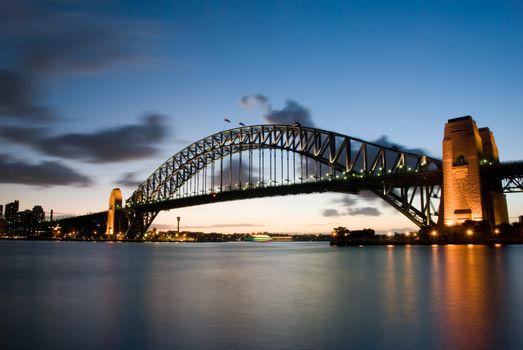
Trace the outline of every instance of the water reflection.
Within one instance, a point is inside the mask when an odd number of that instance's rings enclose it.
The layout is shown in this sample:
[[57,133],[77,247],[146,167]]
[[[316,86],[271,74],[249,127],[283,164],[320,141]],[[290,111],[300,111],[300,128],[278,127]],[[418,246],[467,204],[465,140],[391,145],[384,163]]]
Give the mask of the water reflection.
[[132,349],[156,348],[197,349],[339,349],[354,348],[377,349],[468,349],[523,348],[523,278],[520,272],[523,265],[523,247],[515,246],[429,246],[332,248],[324,244],[277,243],[273,244],[105,244],[30,242],[0,242],[0,314],[0,348],[42,348],[65,349],[119,348]]

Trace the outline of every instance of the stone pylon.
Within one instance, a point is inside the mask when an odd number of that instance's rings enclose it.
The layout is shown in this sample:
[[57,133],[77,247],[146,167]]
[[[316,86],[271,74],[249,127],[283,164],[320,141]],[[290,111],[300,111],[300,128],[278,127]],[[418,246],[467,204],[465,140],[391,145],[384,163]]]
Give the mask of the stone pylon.
[[443,144],[443,224],[450,226],[462,223],[467,220],[479,221],[486,220],[493,225],[508,221],[508,213],[506,199],[498,184],[489,183],[488,179],[482,175],[481,167],[499,163],[499,156],[497,146],[492,132],[487,128],[478,129],[474,120],[468,116],[448,120],[445,126]]

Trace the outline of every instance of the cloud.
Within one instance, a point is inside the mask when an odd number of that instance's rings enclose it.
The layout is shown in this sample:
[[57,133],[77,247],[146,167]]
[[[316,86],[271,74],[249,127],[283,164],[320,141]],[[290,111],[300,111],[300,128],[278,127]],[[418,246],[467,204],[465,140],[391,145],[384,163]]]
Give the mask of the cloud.
[[[238,189],[235,185],[239,184],[240,178],[240,164],[239,159],[235,158],[234,157],[231,164],[228,158],[224,158],[223,163],[223,187],[226,188],[232,183],[233,189]],[[249,174],[248,163],[244,160],[242,161],[241,176],[242,184],[245,185],[249,182]],[[220,179],[219,160],[215,166],[214,182],[216,187],[220,185]],[[253,168],[251,175],[251,183],[255,184],[258,180],[257,173],[257,169]],[[229,176],[229,170],[232,169],[231,178],[230,180]]]
[[333,200],[334,203],[339,204],[344,207],[347,208],[352,206],[356,204],[357,201],[352,197],[354,196],[344,195],[343,197],[337,198]]
[[348,211],[348,215],[355,216],[355,215],[372,216],[379,216],[382,214],[381,213],[377,208],[373,207],[361,207],[357,208],[349,208]]
[[340,214],[337,209],[323,209],[321,213],[322,213],[322,216],[327,217],[336,217],[341,216],[344,214]]
[[266,122],[274,124],[290,124],[299,123],[304,126],[314,127],[314,125],[309,110],[299,104],[291,99],[287,99],[286,104],[284,108],[280,110],[272,110],[267,114],[262,117]]
[[360,191],[357,195],[359,199],[370,202],[378,200],[379,198],[377,195],[370,191]]
[[29,121],[40,121],[44,122],[56,119],[51,110],[38,104],[36,100],[34,88],[30,80],[25,76],[19,72],[0,69],[0,116],[6,116],[10,118],[18,118]]
[[115,184],[119,186],[129,187],[133,187],[134,188],[139,186],[143,181],[135,178],[136,174],[131,172],[127,172],[123,174],[121,178],[116,181]]
[[5,126],[0,129],[0,137],[12,142],[26,145],[46,155],[73,160],[83,160],[94,163],[120,162],[145,158],[157,152],[156,145],[163,140],[166,134],[166,127],[163,115],[151,114],[143,118],[139,124],[126,125],[91,133],[70,133],[58,135],[49,135],[50,129],[34,127],[13,127]]
[[144,60],[150,42],[153,42],[149,23],[98,16],[81,10],[82,6],[78,6],[73,10],[68,2],[54,1],[52,5],[44,1],[20,0],[0,3],[0,50],[3,55],[3,67],[0,71],[0,119],[22,122],[46,122],[57,119],[54,112],[49,108],[42,106],[39,97],[41,89],[45,89],[49,79],[72,74],[89,74],[112,67],[119,67],[123,64]]
[[263,110],[264,112],[269,113],[272,108],[268,101],[267,97],[263,95],[258,94],[256,95],[252,95],[244,96],[240,99],[239,104],[240,106],[246,110],[250,111],[258,109],[258,108]]
[[222,224],[205,225],[195,226],[185,226],[183,227],[190,228],[218,228],[239,227],[262,227],[266,225],[262,224],[244,223],[243,223],[226,223]]
[[[220,228],[243,227],[262,227],[266,226],[261,224],[245,223],[223,223],[225,224],[203,225],[182,225],[181,229],[187,230],[188,229],[210,229]],[[152,226],[160,230],[176,230],[178,225],[174,224],[153,224]],[[182,221],[181,223],[183,223],[183,219]]]
[[266,122],[272,124],[290,124],[299,123],[304,126],[314,127],[314,123],[309,110],[290,98],[286,100],[284,108],[280,110],[273,109],[267,97],[260,94],[248,95],[242,97],[239,102],[239,105],[246,110],[251,111],[257,109],[261,109],[266,113],[262,115],[262,119]]
[[46,187],[62,185],[66,185],[87,186],[91,184],[91,180],[87,177],[78,173],[74,170],[56,162],[50,161],[45,161],[38,164],[29,164],[24,162],[11,159],[8,155],[0,154],[0,183],[22,184]]
[[323,209],[321,212],[322,216],[327,217],[352,216],[358,215],[371,216],[380,216],[382,213],[375,207],[353,207],[358,203],[358,199],[365,201],[373,201],[378,198],[372,192],[368,191],[363,191],[356,195],[345,195],[341,197],[333,199],[333,204],[343,210],[335,209]]
[[377,140],[371,142],[382,146],[391,148],[395,148],[401,151],[410,153],[419,154],[427,154],[427,151],[423,149],[419,148],[409,148],[400,144],[394,143],[390,141],[389,137],[385,135],[381,135]]

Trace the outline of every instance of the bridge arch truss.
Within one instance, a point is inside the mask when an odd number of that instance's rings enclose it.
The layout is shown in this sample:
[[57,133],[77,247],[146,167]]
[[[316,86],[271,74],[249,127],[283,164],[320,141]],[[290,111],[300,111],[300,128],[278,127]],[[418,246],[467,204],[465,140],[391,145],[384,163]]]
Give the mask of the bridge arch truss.
[[330,191],[357,193],[362,190],[371,191],[405,215],[418,226],[435,224],[434,218],[438,217],[441,179],[441,161],[427,156],[402,151],[396,147],[387,147],[345,135],[295,124],[291,125],[259,125],[236,128],[220,132],[197,141],[175,154],[156,169],[138,188],[125,203],[130,221],[127,237],[135,237],[144,233],[160,210],[225,200],[268,196],[282,194]]

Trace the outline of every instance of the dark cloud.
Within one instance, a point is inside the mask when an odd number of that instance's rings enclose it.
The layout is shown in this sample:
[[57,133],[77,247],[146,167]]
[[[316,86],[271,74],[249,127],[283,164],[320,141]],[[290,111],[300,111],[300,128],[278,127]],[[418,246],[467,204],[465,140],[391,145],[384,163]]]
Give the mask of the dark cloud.
[[344,195],[343,197],[337,198],[333,200],[333,202],[342,206],[343,207],[347,208],[352,206],[356,204],[357,201],[352,197],[354,196]]
[[49,79],[71,74],[82,74],[95,72],[111,67],[119,67],[123,64],[143,60],[149,44],[142,44],[152,42],[148,23],[97,16],[92,12],[82,11],[82,5],[73,10],[68,2],[54,1],[52,6],[45,1],[17,0],[12,2],[0,1],[0,50],[3,56],[0,68],[0,119],[7,119],[23,122],[29,121],[33,123],[36,121],[47,122],[57,118],[51,110],[41,105],[39,97],[42,88],[46,87]]
[[427,154],[427,151],[423,149],[419,148],[409,148],[400,144],[394,143],[390,140],[388,136],[384,135],[382,135],[376,140],[375,140],[371,142],[382,146],[391,148],[395,148],[401,151],[410,153],[419,154]]
[[362,199],[362,200],[370,202],[378,199],[380,198],[373,193],[374,192],[368,191],[360,191],[357,195],[358,199]]
[[341,216],[344,214],[340,214],[337,209],[323,209],[321,213],[322,213],[322,216],[327,217],[336,217]]
[[348,215],[355,216],[355,215],[372,216],[379,216],[382,214],[381,213],[377,208],[373,207],[360,207],[356,208],[349,208],[348,211]]
[[366,201],[373,201],[378,198],[372,192],[368,191],[363,191],[356,195],[344,195],[343,197],[335,198],[332,203],[337,207],[342,209],[323,209],[321,212],[322,216],[327,217],[350,216],[359,215],[374,216],[378,216],[382,214],[377,208],[373,207],[355,207],[359,199]]
[[56,119],[51,110],[40,105],[36,98],[33,84],[28,77],[19,72],[0,69],[0,118],[3,116],[10,118],[16,118],[32,122],[36,121],[47,122]]
[[299,104],[291,99],[287,99],[286,104],[284,108],[280,110],[272,110],[267,114],[262,117],[266,122],[274,124],[293,124],[297,122],[304,126],[314,127],[314,125],[309,110]]
[[136,174],[131,172],[127,172],[122,175],[123,176],[114,183],[117,185],[127,187],[132,187],[134,188],[139,186],[139,185],[143,183],[143,180],[139,180],[135,178]]
[[269,113],[272,108],[269,103],[267,97],[263,95],[258,94],[256,95],[250,95],[242,97],[239,102],[240,106],[245,109],[248,110],[262,109],[264,112]]
[[299,123],[304,126],[315,127],[309,110],[293,100],[289,99],[286,100],[284,109],[279,110],[273,109],[267,97],[258,93],[257,95],[248,95],[241,98],[239,102],[240,106],[245,109],[251,111],[257,109],[262,109],[265,113],[261,118],[266,122],[272,124],[290,124]]
[[91,184],[91,180],[87,177],[78,173],[72,169],[65,166],[59,163],[51,161],[45,161],[38,164],[29,164],[22,161],[13,160],[8,156],[4,154],[0,154],[0,183],[8,184],[22,184],[46,187],[62,185],[67,185],[86,186]]
[[[228,187],[230,182],[232,183],[233,189],[237,189],[236,185],[239,184],[240,178],[240,163],[238,158],[234,158],[231,164],[228,158],[224,158],[223,163],[223,184],[224,188]],[[243,159],[243,163],[241,169],[241,180],[243,185],[247,184],[249,180],[249,172],[248,165]],[[220,181],[219,165],[215,165],[214,183],[219,187]],[[251,176],[251,181],[254,185],[258,180],[257,176],[255,176],[258,170],[253,169]],[[232,171],[232,180],[230,180],[229,175],[230,168]],[[219,164],[219,160],[218,162],[215,164]]]
[[83,160],[93,163],[102,163],[128,161],[147,157],[156,153],[156,145],[164,139],[166,132],[165,118],[159,115],[152,114],[147,116],[138,124],[126,125],[91,133],[71,133],[59,135],[49,135],[50,129],[41,128],[9,127],[5,126],[0,129],[0,137],[13,142],[27,145],[44,154],[56,157],[68,159]]

